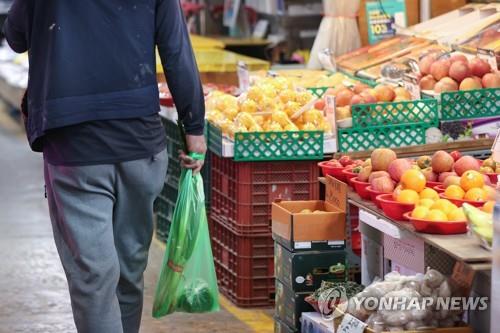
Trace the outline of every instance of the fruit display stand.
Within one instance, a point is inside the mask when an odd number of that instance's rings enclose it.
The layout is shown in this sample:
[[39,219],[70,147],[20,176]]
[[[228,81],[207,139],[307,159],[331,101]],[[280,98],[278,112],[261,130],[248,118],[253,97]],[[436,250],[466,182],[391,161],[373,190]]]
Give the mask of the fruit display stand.
[[[353,191],[348,191],[348,204],[359,208],[359,222],[363,240],[361,260],[362,284],[368,284],[376,277],[396,269],[402,273],[423,273],[428,266],[438,269],[444,273],[451,273],[456,262],[463,263],[466,268],[475,272],[475,280],[472,286],[474,295],[489,296],[492,253],[481,246],[475,238],[467,234],[449,235],[436,235],[416,232],[412,224],[406,221],[400,221],[389,218],[373,202],[362,199]],[[488,326],[487,313],[469,313],[470,323],[478,332],[486,332]],[[327,179],[320,178],[321,183],[327,184]]]

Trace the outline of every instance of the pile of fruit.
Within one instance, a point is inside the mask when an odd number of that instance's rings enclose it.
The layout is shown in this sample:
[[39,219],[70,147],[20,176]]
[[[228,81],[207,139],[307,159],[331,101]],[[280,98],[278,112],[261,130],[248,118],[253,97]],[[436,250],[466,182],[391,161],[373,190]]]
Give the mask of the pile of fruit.
[[250,82],[256,83],[264,78],[271,76],[278,77],[284,77],[296,86],[300,86],[306,88],[311,88],[334,87],[338,85],[347,83],[352,84],[356,82],[339,72],[332,74],[326,71],[307,70],[301,69],[294,70],[286,69],[288,70],[266,71],[251,72]]
[[484,174],[500,174],[500,163],[495,162],[491,157],[485,160],[484,160],[480,168],[479,169],[480,172]]
[[394,87],[382,84],[372,88],[365,84],[361,83],[358,83],[351,87],[348,87],[343,85],[339,85],[335,88],[327,90],[323,98],[319,100],[315,103],[315,108],[319,110],[324,110],[326,103],[326,96],[336,96],[336,118],[338,122],[352,117],[351,108],[352,105],[363,104],[369,104],[387,102],[398,102],[411,100],[411,96],[408,90],[402,87]]
[[[331,133],[331,127],[321,111],[307,105],[314,100],[313,94],[304,89],[296,88],[288,79],[281,77],[265,78],[260,80],[245,93],[238,97],[216,91],[211,93],[206,100],[207,118],[211,123],[220,128],[224,135],[232,137],[239,132],[271,132],[304,130],[309,131],[323,131],[327,133]],[[305,111],[299,116],[293,117],[299,111]]]
[[432,53],[423,57],[419,63],[420,72],[422,76],[419,87],[423,90],[432,90],[437,93],[461,90],[461,91],[485,88],[500,88],[500,73],[494,72],[488,62],[477,57],[470,60],[464,55],[459,53],[452,54],[449,58],[439,58],[439,53]]

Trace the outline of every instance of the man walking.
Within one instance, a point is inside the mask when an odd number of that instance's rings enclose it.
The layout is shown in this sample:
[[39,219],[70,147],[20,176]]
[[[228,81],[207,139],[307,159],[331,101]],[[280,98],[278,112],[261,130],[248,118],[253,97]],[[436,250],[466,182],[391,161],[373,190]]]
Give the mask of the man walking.
[[[48,201],[56,246],[67,277],[77,332],[104,333],[139,332],[143,298],[143,277],[153,230],[152,213],[153,201],[162,189],[167,168],[166,137],[158,115],[159,105],[155,68],[155,46],[158,47],[173,98],[186,130],[188,150],[192,152],[205,153],[206,147],[203,135],[204,119],[204,102],[202,89],[179,0],[91,0],[79,1],[57,0],[15,0],[4,26],[5,37],[15,52],[29,52],[29,82],[22,108],[29,144],[34,151],[43,152]],[[182,153],[180,157],[184,167],[199,171],[203,163],[191,159]]]

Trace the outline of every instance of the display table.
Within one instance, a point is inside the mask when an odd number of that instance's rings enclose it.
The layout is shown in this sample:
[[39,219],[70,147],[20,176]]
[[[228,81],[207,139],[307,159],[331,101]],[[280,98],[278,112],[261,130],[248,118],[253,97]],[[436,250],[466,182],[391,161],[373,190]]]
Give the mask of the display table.
[[[451,235],[435,235],[416,232],[412,224],[408,222],[392,220],[384,215],[383,211],[370,201],[362,199],[354,191],[349,190],[347,194],[347,203],[359,209],[359,226],[362,236],[361,268],[362,272],[362,284],[369,285],[375,278],[380,277],[391,271],[395,270],[404,275],[412,275],[416,273],[424,273],[428,266],[437,269],[448,276],[452,274],[455,263],[462,263],[465,270],[474,272],[474,279],[471,284],[471,296],[490,297],[491,287],[492,253],[481,246],[479,241],[467,234]],[[489,332],[489,311],[469,311],[469,324],[478,332]],[[320,177],[320,182],[326,184],[325,178]]]

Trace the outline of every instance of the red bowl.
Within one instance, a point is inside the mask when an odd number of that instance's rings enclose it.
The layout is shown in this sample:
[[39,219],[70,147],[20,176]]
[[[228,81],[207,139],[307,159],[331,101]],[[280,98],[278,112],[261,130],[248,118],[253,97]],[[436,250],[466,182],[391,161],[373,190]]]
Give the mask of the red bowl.
[[451,235],[456,234],[462,234],[467,232],[467,222],[465,221],[450,222],[446,221],[430,221],[426,220],[418,219],[411,217],[411,212],[409,212],[404,214],[407,219],[411,221],[414,227],[417,232],[433,234]]
[[491,185],[496,185],[498,182],[498,174],[494,173],[487,173],[486,174],[489,178],[491,183],[493,184]]
[[434,191],[435,190],[439,193],[444,193],[446,189],[443,184],[440,184],[433,187]]
[[439,186],[444,184],[440,182],[427,181],[426,183],[426,187],[433,188],[434,190],[436,186]]
[[366,200],[370,200],[370,194],[367,190],[367,187],[371,184],[367,182],[362,182],[357,179],[357,177],[351,179],[351,183],[352,183],[354,188],[357,193],[361,198]]
[[378,196],[383,194],[387,194],[388,193],[379,192],[372,189],[371,186],[368,186],[366,189],[369,193],[371,201],[374,202],[377,207],[381,209],[382,208],[380,203],[378,199],[377,201]]
[[448,198],[443,194],[445,193],[440,193],[440,197],[448,200],[454,204],[458,207],[462,207],[463,204],[466,203],[479,208],[483,206],[487,201],[473,201],[469,200],[455,199]]
[[354,186],[351,181],[352,179],[357,177],[358,175],[358,173],[354,173],[349,169],[344,169],[342,172],[344,175],[347,181],[348,185],[352,186],[350,187],[354,187]]
[[392,194],[382,194],[377,197],[377,199],[380,203],[382,209],[385,215],[390,218],[397,221],[404,221],[408,219],[404,215],[405,213],[410,212],[415,208],[415,204],[405,204],[397,202],[393,199]]
[[341,172],[346,168],[344,167],[334,167],[327,165],[328,161],[324,161],[317,164],[322,169],[322,173],[325,177],[328,175],[332,176],[336,178],[341,181],[346,181],[346,177],[344,176],[346,175]]

